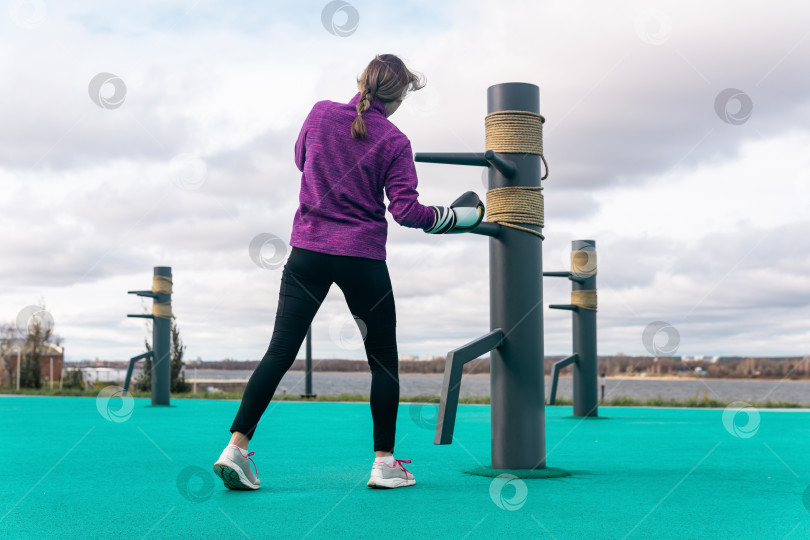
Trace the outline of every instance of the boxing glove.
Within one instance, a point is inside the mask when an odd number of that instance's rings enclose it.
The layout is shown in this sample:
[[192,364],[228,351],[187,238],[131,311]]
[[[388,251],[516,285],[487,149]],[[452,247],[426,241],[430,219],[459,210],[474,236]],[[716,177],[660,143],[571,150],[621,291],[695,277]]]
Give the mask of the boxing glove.
[[463,194],[452,203],[449,208],[440,206],[432,206],[435,214],[434,223],[424,231],[431,234],[459,233],[468,231],[478,226],[483,219],[485,213],[485,209],[476,193],[470,191]]

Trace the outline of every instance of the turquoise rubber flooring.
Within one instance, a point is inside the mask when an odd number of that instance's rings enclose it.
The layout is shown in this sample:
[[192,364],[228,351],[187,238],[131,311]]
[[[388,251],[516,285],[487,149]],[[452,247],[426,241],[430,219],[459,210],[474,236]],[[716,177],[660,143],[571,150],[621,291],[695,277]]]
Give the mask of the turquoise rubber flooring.
[[511,538],[810,538],[810,412],[765,410],[751,415],[704,409],[600,408],[604,421],[571,418],[571,407],[547,407],[547,465],[571,471],[571,476],[554,479],[485,478],[464,472],[490,463],[490,408],[485,405],[460,405],[453,445],[437,446],[432,443],[436,405],[400,404],[395,457],[409,460],[417,485],[393,490],[376,490],[365,487],[373,458],[369,403],[271,402],[251,444],[263,488],[254,492],[227,491],[210,469],[228,440],[228,429],[239,404],[235,401],[173,400],[173,407],[151,407],[146,399],[131,400],[129,411],[119,399],[28,397],[0,397],[0,538]]

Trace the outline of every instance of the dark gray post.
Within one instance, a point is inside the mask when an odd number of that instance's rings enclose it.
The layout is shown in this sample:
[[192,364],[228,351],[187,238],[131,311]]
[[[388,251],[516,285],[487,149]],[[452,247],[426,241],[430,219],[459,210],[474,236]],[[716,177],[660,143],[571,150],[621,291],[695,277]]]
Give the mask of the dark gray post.
[[571,259],[571,270],[544,272],[543,276],[566,277],[572,282],[572,304],[553,304],[548,307],[552,309],[572,310],[573,355],[556,363],[553,368],[552,385],[549,404],[554,406],[559,373],[565,366],[573,364],[573,401],[574,416],[598,416],[597,371],[597,350],[595,296],[593,310],[583,306],[588,304],[588,299],[579,299],[575,305],[575,291],[592,291],[596,295],[596,276],[597,270],[595,244],[595,240],[573,240],[572,244]]
[[[542,239],[536,235],[504,226],[498,236],[490,239],[490,325],[492,330],[501,328],[505,336],[503,342],[491,352],[491,419],[492,469],[526,469],[545,468],[545,426],[543,317],[542,302]],[[487,113],[510,110],[540,113],[539,89],[536,85],[524,83],[504,83],[488,87],[487,93]],[[517,171],[509,178],[495,167],[489,167],[489,189],[511,186],[540,186],[541,158],[538,154],[510,154],[497,155],[513,162]],[[539,227],[521,224],[526,227],[541,231]]]
[[153,320],[153,328],[152,351],[131,358],[124,386],[124,395],[128,391],[132,372],[134,365],[138,360],[148,357],[152,357],[151,388],[151,405],[170,405],[171,369],[171,316],[172,273],[170,267],[154,267],[153,285],[152,290],[128,291],[129,294],[153,298],[153,314],[141,315],[127,315],[128,317],[149,318]]
[[303,398],[314,398],[318,396],[312,393],[312,329],[310,325],[307,332],[305,346],[305,393],[300,395]]
[[[546,469],[545,439],[544,366],[542,302],[542,238],[529,232],[496,223],[485,222],[469,232],[490,237],[490,332],[449,353],[446,360],[442,395],[434,440],[435,444],[451,444],[463,365],[491,350],[491,421],[492,469]],[[540,187],[542,156],[532,153],[497,153],[491,150],[480,153],[417,153],[414,161],[488,167],[488,190],[503,187]],[[539,114],[539,88],[534,84],[512,82],[494,85],[487,89],[488,114],[501,111],[526,111]],[[522,223],[519,225],[541,232],[538,226]]]
[[312,346],[311,341],[312,337],[311,330],[312,332],[311,325],[308,329],[306,337],[306,363],[305,370],[306,368],[305,380],[305,392],[308,396],[312,393],[312,375],[311,371],[312,367]]
[[[171,367],[171,293],[156,292],[154,300],[155,306],[163,305],[165,307],[157,309],[167,310],[168,316],[159,312],[155,313],[153,328],[153,348],[154,352],[151,381],[152,385],[151,401],[152,405],[170,405]],[[154,276],[168,277],[171,281],[172,275],[171,267],[154,267]]]
[[605,374],[604,371],[601,375],[601,379],[602,379],[600,387],[601,387],[601,396],[600,400],[604,403],[605,393]]
[[[598,384],[596,318],[596,311],[581,307],[573,312],[573,347],[579,359],[573,366],[573,416],[598,416]],[[576,259],[572,257],[572,273],[579,280],[572,280],[572,290],[596,290],[595,245],[595,240],[573,240],[572,245],[572,256],[579,251],[588,253],[588,261],[594,260],[594,264],[587,263],[581,267],[576,267]]]

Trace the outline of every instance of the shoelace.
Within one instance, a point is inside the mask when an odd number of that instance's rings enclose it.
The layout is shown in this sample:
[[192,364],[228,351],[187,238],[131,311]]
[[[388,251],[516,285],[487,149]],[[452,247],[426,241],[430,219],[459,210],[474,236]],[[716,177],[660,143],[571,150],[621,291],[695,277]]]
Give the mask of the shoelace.
[[411,463],[411,460],[402,460],[394,459],[394,464],[395,466],[399,465],[399,467],[401,467],[404,472],[409,473],[411,473],[401,464],[406,463]]
[[254,452],[249,452],[246,457],[249,459],[253,466],[254,468],[255,474],[258,478],[258,472],[255,463],[251,458],[250,456],[254,455],[256,453]]
[[254,455],[256,453],[252,451],[246,455],[242,455],[242,452],[240,448],[239,450],[238,450],[241,456],[246,458],[250,460],[250,461],[253,465],[255,473],[255,474],[258,478],[258,472],[255,463],[251,458],[250,456]]

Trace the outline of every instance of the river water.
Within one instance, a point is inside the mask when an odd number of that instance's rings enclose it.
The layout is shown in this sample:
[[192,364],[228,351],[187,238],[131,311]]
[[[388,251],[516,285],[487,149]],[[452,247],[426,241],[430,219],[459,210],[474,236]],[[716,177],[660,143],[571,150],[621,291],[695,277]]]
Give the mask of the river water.
[[[731,401],[738,400],[751,402],[784,401],[810,405],[810,381],[730,379],[690,379],[662,380],[639,378],[605,378],[605,398],[609,400],[620,396],[641,399],[657,398],[683,400],[693,398],[697,393],[699,400],[705,396],[720,401]],[[331,395],[343,393],[369,394],[371,376],[369,372],[314,372],[313,377],[313,393]],[[400,377],[400,396],[439,395],[441,391],[443,374],[413,374],[401,373]],[[491,392],[489,375],[463,375],[460,391],[462,396],[487,396]],[[251,371],[197,370],[197,378],[208,381],[219,380],[248,380]],[[304,372],[290,371],[283,377],[278,391],[299,394],[304,392]],[[572,398],[572,378],[562,376],[558,386],[557,397]],[[550,393],[551,378],[545,377],[546,397]],[[194,379],[194,371],[188,370],[186,380]]]
[[[732,401],[737,400],[750,402],[783,401],[810,405],[810,381],[730,379],[674,379],[664,380],[640,378],[605,378],[605,398],[629,397],[641,400],[655,398],[686,400],[697,396],[699,400],[705,397],[719,401]],[[370,372],[314,372],[313,377],[313,392],[321,395],[352,394],[369,394],[371,379]],[[400,396],[440,395],[443,378],[443,374],[414,374],[400,373]],[[207,381],[202,386],[216,386],[216,381],[247,381],[252,371],[205,370],[197,369],[196,379]],[[461,396],[488,396],[490,392],[489,374],[463,376],[460,390]],[[290,371],[282,379],[278,391],[296,394],[304,393],[304,372]],[[561,377],[556,396],[570,399],[572,395],[572,378]],[[115,370],[121,373],[107,373],[104,380],[123,382],[126,370]],[[190,382],[195,378],[194,369],[185,372],[186,380]],[[551,378],[545,377],[546,396],[550,394]],[[133,377],[139,375],[139,370],[135,370]],[[198,391],[203,389],[198,384]],[[600,378],[599,385],[604,384]]]

